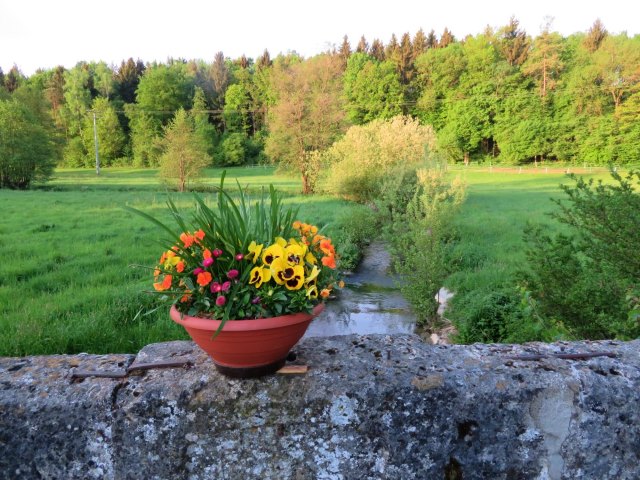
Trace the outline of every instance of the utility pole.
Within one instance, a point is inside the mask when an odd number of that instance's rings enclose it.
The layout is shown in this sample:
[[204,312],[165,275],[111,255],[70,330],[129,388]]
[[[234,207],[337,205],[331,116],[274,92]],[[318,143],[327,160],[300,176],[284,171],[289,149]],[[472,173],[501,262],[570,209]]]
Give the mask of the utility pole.
[[96,169],[96,174],[100,176],[100,162],[99,158],[98,139],[96,121],[96,114],[94,110],[93,113],[93,120],[94,142],[95,147]]

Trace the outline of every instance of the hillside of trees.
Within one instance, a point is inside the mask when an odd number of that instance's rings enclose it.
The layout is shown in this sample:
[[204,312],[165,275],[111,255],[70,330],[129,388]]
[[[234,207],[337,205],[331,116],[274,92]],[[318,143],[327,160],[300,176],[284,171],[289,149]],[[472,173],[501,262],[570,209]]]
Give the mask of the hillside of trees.
[[[231,59],[218,52],[211,61],[170,59],[165,63],[148,63],[130,58],[117,66],[82,62],[70,69],[58,67],[25,77],[16,65],[7,73],[0,71],[0,102],[13,107],[0,109],[0,130],[22,125],[23,138],[0,131],[5,147],[0,146],[0,157],[6,156],[9,142],[35,141],[51,164],[74,167],[95,166],[94,120],[102,165],[158,166],[166,145],[165,135],[178,112],[211,165],[221,166],[272,161],[292,164],[304,176],[316,152],[324,151],[352,125],[362,125],[374,120],[407,114],[436,129],[438,150],[449,162],[498,162],[519,164],[556,161],[560,162],[597,164],[637,162],[640,157],[640,38],[609,34],[598,19],[587,31],[563,37],[548,26],[535,37],[522,30],[515,18],[507,26],[457,40],[446,28],[439,37],[435,32],[395,35],[385,44],[378,39],[352,42],[345,36],[340,46],[308,60],[293,52],[272,58],[266,49],[260,57]],[[0,162],[0,176],[10,170]]]

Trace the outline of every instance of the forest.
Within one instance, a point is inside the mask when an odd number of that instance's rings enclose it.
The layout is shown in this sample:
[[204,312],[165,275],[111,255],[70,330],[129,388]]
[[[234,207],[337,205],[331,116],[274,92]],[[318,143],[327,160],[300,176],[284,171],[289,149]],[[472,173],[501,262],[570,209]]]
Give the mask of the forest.
[[[640,156],[640,37],[609,33],[598,19],[587,31],[563,37],[548,25],[536,36],[522,30],[514,17],[507,25],[457,39],[449,31],[394,35],[385,44],[380,39],[352,41],[345,36],[336,47],[306,60],[294,51],[272,57],[267,50],[257,58],[228,58],[220,51],[211,60],[168,59],[165,63],[148,63],[130,58],[119,65],[81,62],[69,70],[61,66],[24,76],[17,65],[0,75],[0,165],[0,187],[26,188],[33,179],[46,178],[55,166],[95,167],[97,147],[100,166],[160,167],[170,144],[186,134],[203,166],[228,166],[272,162],[290,166],[301,174],[304,192],[313,192],[313,155],[327,149],[351,127],[404,115],[434,128],[437,138],[435,149],[447,162],[483,162],[538,165],[541,161],[583,165],[630,164]],[[23,164],[7,160],[21,146],[27,150]]]

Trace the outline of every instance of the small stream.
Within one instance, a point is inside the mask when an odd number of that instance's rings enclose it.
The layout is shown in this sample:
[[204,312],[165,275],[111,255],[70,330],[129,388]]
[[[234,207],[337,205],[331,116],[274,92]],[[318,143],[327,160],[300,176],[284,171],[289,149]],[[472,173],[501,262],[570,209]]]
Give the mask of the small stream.
[[346,286],[339,293],[338,298],[327,303],[325,311],[313,320],[304,337],[317,337],[356,334],[384,334],[413,333],[416,322],[408,303],[402,296],[397,286],[397,277],[389,273],[390,257],[382,242],[374,242],[366,249],[363,260],[356,271],[345,279]]

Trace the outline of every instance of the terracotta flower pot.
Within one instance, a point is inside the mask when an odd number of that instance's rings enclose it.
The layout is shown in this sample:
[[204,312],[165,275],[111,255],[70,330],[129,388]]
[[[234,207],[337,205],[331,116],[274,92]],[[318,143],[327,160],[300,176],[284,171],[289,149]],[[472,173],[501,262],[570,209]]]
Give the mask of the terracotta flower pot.
[[184,327],[195,343],[209,355],[220,372],[228,376],[244,378],[255,377],[273,373],[282,367],[291,349],[305,333],[312,319],[323,311],[325,304],[318,304],[311,314],[300,313],[268,318],[248,320],[233,320],[227,321],[220,333],[212,339],[221,321],[183,315],[172,306],[170,313],[172,320]]

